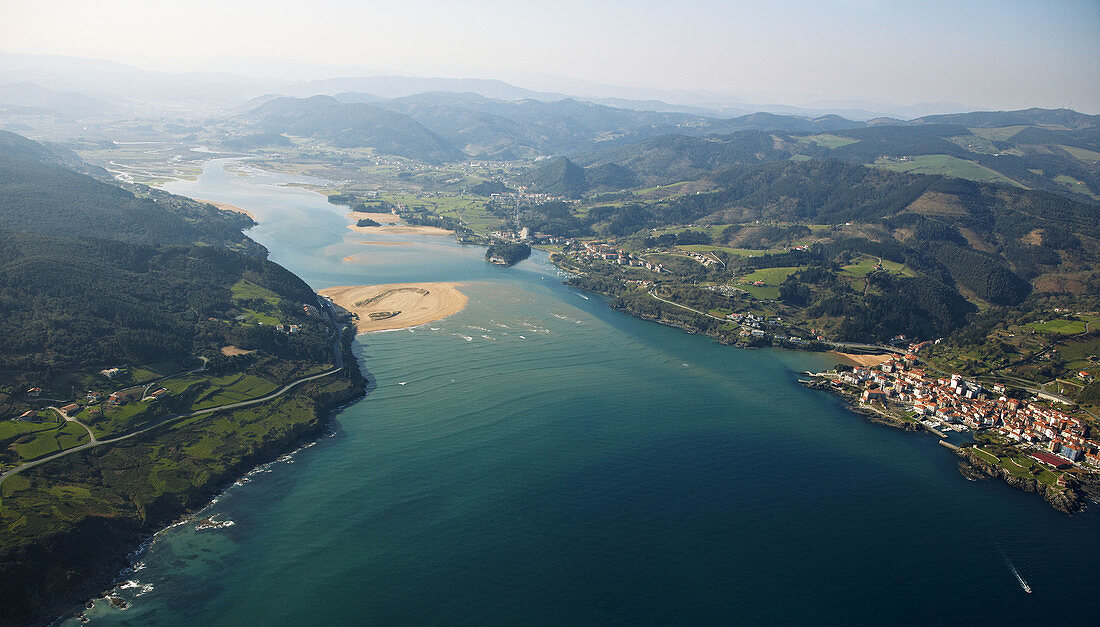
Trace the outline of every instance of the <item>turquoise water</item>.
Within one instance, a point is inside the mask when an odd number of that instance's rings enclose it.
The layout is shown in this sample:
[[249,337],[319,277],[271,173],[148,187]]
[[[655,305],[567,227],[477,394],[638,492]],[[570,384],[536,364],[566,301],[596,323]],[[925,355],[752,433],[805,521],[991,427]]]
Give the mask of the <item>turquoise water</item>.
[[[1096,609],[1099,516],[1094,509],[1070,518],[1054,511],[1039,498],[994,482],[969,482],[957,472],[955,458],[928,436],[903,433],[865,422],[830,396],[797,385],[798,371],[831,364],[828,356],[784,351],[741,351],[620,314],[564,286],[543,254],[509,269],[483,263],[483,248],[458,246],[449,238],[407,235],[365,236],[347,231],[344,212],[310,191],[273,184],[300,179],[270,175],[239,177],[212,161],[199,181],[172,183],[169,190],[254,210],[261,224],[249,233],[313,286],[420,281],[460,281],[471,302],[460,314],[419,328],[360,336],[356,352],[375,387],[366,398],[338,414],[334,435],[251,475],[203,512],[235,525],[199,531],[194,520],[161,533],[119,594],[133,603],[125,612],[98,605],[89,615],[103,624],[456,624],[977,622],[1048,618],[1059,605],[1082,617]],[[1006,562],[1007,557],[1035,591],[1025,595]]]

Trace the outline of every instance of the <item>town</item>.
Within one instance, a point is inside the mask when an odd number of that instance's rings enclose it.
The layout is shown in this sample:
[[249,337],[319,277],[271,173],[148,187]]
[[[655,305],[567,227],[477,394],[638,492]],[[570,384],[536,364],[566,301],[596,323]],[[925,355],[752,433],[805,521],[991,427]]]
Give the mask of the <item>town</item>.
[[[939,430],[983,432],[987,441],[999,441],[1019,449],[1043,469],[1092,471],[1100,468],[1100,443],[1088,437],[1089,429],[1085,421],[1054,406],[1057,401],[1037,395],[1027,398],[999,383],[986,386],[958,375],[936,375],[919,366],[916,355],[908,353],[903,355],[892,355],[876,367],[855,367],[848,371],[823,373],[814,375],[827,381],[826,387],[858,401],[862,406],[902,412],[936,434]],[[1067,485],[1068,477],[1063,472],[1053,477],[1058,485]],[[986,461],[998,460],[996,455],[985,452]],[[1082,371],[1078,376],[1087,379],[1093,375]],[[984,452],[977,443],[974,449]]]

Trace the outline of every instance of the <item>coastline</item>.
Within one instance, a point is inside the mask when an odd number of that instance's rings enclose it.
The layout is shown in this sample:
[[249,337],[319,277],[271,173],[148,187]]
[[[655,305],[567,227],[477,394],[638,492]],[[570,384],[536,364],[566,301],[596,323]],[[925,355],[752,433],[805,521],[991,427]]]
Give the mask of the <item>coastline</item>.
[[[341,404],[329,408],[321,409],[322,417],[316,428],[302,434],[298,439],[272,451],[258,460],[245,471],[224,482],[200,505],[183,512],[174,520],[147,536],[131,551],[125,554],[127,565],[117,571],[99,596],[88,598],[78,605],[74,604],[67,610],[57,615],[50,621],[51,625],[71,617],[79,620],[86,609],[101,601],[117,604],[117,600],[121,600],[120,610],[126,610],[129,604],[115,594],[132,576],[145,551],[156,541],[158,536],[174,528],[202,519],[197,518],[208,508],[218,503],[221,498],[232,489],[248,482],[251,475],[271,465],[288,460],[299,452],[314,445],[326,435],[334,435],[332,427],[336,417],[346,408],[354,404],[366,395],[369,388],[365,387],[359,394],[351,397]],[[197,529],[215,529],[234,525],[233,521],[211,521],[217,514],[206,518],[213,523]],[[347,357],[353,359],[349,346]],[[356,373],[361,376],[356,363]]]
[[[90,600],[102,599],[123,580],[133,565],[134,557],[165,530],[186,522],[253,470],[317,440],[329,430],[333,421],[342,409],[363,397],[370,389],[352,349],[356,334],[348,327],[339,344],[346,369],[336,377],[322,384],[323,390],[310,386],[314,393],[309,396],[314,404],[312,419],[280,437],[265,441],[241,457],[238,463],[219,472],[211,473],[205,482],[192,491],[178,494],[146,512],[143,519],[90,517],[21,548],[15,553],[16,563],[5,565],[4,579],[26,583],[24,588],[8,587],[8,593],[24,602],[22,606],[13,604],[8,609],[21,617],[16,623],[52,622],[80,614]],[[72,558],[60,564],[57,558],[57,550],[67,550]],[[51,586],[25,587],[40,581],[53,581]],[[68,573],[67,577],[54,576],[59,571]]]
[[243,214],[247,216],[255,222],[258,222],[257,217],[250,211],[232,204],[200,199],[195,199],[196,201],[212,205],[220,210]]
[[1031,477],[1025,478],[1013,475],[999,465],[992,464],[971,451],[966,446],[955,451],[962,460],[960,464],[960,472],[969,478],[998,478],[1010,486],[1025,492],[1032,492],[1041,495],[1048,504],[1055,509],[1066,514],[1072,514],[1082,510],[1088,505],[1084,493],[1076,488],[1076,482],[1064,488],[1058,488],[1047,485]]
[[[1066,514],[1072,514],[1085,508],[1087,503],[1085,493],[1100,501],[1100,480],[1094,480],[1082,491],[1071,485],[1064,488],[1052,487],[1030,478],[1023,478],[1012,475],[998,465],[991,464],[972,453],[968,453],[965,444],[962,448],[950,446],[964,461],[960,463],[960,472],[970,480],[977,476],[998,478],[1021,491],[1039,493],[1051,507]],[[799,380],[805,387],[827,392],[842,399],[847,409],[871,422],[904,431],[917,432],[927,432],[942,438],[943,434],[918,422],[903,419],[892,414],[887,409],[881,410],[862,403],[858,394],[830,384],[823,380],[815,379],[810,381]],[[621,307],[610,304],[612,308],[641,319],[680,329],[690,334],[702,333],[724,345],[734,344],[725,337],[708,329],[695,326],[683,320],[664,317],[662,309],[655,315],[634,311],[625,305]],[[891,354],[861,354],[847,353],[836,350],[827,350],[837,357],[839,362],[854,366],[873,368],[890,359]],[[578,289],[613,296],[577,285]],[[813,352],[803,346],[792,349]]]
[[[1072,514],[1085,509],[1087,502],[1083,492],[1072,485],[1062,488],[1047,485],[1032,478],[1013,475],[1001,466],[993,464],[969,450],[973,443],[954,446],[941,439],[940,443],[955,452],[961,459],[959,470],[964,477],[972,480],[988,478],[1000,479],[1008,485],[1025,492],[1032,492],[1041,495],[1051,507],[1066,514]],[[872,422],[905,431],[923,431],[939,436],[943,435],[921,424],[892,417],[886,412],[877,410],[860,402],[859,398],[856,394],[841,387],[834,386],[822,380],[802,381],[803,385],[811,389],[821,390],[841,398],[848,409]]]

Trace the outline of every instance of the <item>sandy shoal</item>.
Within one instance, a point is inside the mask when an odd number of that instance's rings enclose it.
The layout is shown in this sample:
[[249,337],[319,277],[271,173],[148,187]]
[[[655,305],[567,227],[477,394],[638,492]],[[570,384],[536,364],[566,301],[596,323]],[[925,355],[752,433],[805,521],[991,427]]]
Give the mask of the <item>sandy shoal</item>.
[[221,210],[229,211],[246,215],[255,221],[258,221],[254,214],[247,210],[231,204],[204,200],[195,199],[199,202],[210,204]]
[[400,223],[400,217],[391,213],[377,213],[355,212],[349,212],[347,217],[357,221],[359,219],[370,219],[383,225],[392,224]]
[[[367,286],[342,286],[323,289],[318,293],[331,299],[339,307],[357,315],[356,328],[359,333],[413,327],[447,317],[460,311],[467,305],[468,297],[458,290],[456,283],[405,283]],[[388,312],[399,311],[399,315],[381,320],[371,320],[369,314],[373,312]],[[369,303],[357,304],[380,295],[382,296]]]
[[350,224],[347,228],[358,233],[369,234],[410,234],[433,235],[452,235],[453,231],[437,227],[427,226],[398,225],[376,226],[370,226],[360,227],[354,224]]
[[830,353],[841,357],[844,362],[854,366],[874,367],[888,361],[894,356],[890,353],[874,355],[860,354],[852,354],[835,351],[830,351]]

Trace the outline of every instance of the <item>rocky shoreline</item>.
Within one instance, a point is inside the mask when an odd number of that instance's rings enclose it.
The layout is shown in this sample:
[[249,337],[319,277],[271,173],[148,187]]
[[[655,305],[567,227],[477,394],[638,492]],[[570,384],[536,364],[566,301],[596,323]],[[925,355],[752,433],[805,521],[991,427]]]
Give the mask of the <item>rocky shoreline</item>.
[[[1002,467],[991,463],[969,450],[966,446],[960,447],[950,446],[960,458],[959,471],[965,477],[972,480],[992,478],[1000,479],[1009,485],[1026,492],[1038,493],[1056,510],[1069,514],[1083,510],[1087,504],[1086,492],[1100,497],[1100,480],[1096,481],[1091,490],[1082,490],[1077,482],[1062,488],[1047,485],[1031,477],[1020,477],[1012,474]],[[823,381],[802,381],[806,387],[827,391],[845,400],[848,409],[876,423],[907,431],[918,431],[926,429],[917,423],[891,418],[885,414],[863,406],[859,402],[855,394],[834,387]]]
[[917,423],[896,418],[884,412],[878,411],[864,406],[860,403],[856,394],[835,387],[823,381],[814,380],[808,381],[803,380],[802,384],[807,388],[825,391],[834,395],[846,401],[846,405],[849,410],[862,416],[869,421],[900,430],[913,432],[926,430],[924,426]]
[[1075,513],[1084,509],[1088,503],[1085,494],[1077,488],[1074,482],[1064,488],[1059,488],[1045,484],[1032,477],[1020,477],[1012,474],[1002,467],[991,463],[966,448],[959,448],[956,453],[963,459],[960,463],[960,472],[968,478],[998,478],[1013,487],[1026,492],[1038,493],[1055,509],[1067,514]]

